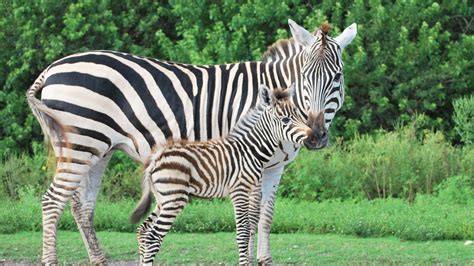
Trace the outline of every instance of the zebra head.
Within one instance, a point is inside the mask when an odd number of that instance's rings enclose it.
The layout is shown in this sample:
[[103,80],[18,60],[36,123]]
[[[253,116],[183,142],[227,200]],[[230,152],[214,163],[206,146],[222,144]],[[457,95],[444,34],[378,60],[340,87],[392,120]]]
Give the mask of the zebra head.
[[260,99],[264,106],[268,121],[269,130],[272,135],[275,136],[277,141],[286,141],[301,144],[312,134],[312,130],[306,125],[305,120],[300,114],[293,101],[293,97],[295,89],[294,82],[288,89],[277,89],[271,90],[265,85],[260,85],[259,89]]
[[306,118],[307,124],[312,130],[313,134],[304,141],[304,145],[309,149],[320,149],[325,147],[328,142],[328,129],[336,113],[342,106],[344,99],[344,84],[343,65],[341,52],[355,37],[357,33],[357,27],[355,23],[346,28],[338,37],[332,38],[327,35],[330,29],[330,25],[325,23],[313,34],[297,24],[290,19],[288,22],[294,39],[298,44],[304,47],[301,53],[301,68],[298,89],[297,99],[300,110]]

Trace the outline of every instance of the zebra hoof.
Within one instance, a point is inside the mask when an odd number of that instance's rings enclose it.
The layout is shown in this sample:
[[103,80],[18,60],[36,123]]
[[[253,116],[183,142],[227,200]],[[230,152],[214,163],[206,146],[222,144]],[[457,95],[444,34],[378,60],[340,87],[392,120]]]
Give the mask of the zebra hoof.
[[272,258],[270,257],[261,257],[263,258],[259,258],[258,261],[258,265],[271,265],[272,263]]
[[91,258],[90,263],[92,265],[102,266],[107,265],[107,261],[105,257],[101,256],[103,257]]
[[42,259],[41,265],[48,266],[55,266],[59,265],[57,258],[53,259]]

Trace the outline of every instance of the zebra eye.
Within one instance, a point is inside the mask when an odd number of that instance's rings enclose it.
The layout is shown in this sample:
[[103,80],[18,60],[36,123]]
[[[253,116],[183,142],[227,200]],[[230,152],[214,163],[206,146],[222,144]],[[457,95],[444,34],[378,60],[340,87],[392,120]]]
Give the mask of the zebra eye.
[[283,117],[281,120],[283,124],[288,124],[290,122],[290,118],[288,117]]
[[341,73],[337,73],[334,78],[333,81],[334,82],[339,82],[341,77]]

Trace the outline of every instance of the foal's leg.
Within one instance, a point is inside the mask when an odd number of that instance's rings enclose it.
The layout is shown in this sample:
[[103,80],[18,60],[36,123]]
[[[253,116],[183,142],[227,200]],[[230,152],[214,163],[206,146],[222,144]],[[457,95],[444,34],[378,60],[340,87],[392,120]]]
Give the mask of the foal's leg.
[[139,228],[138,231],[139,251],[142,265],[152,265],[155,255],[159,252],[163,239],[170,229],[177,216],[184,208],[188,200],[188,194],[184,185],[178,189],[176,185],[170,186],[172,187],[161,188],[159,183],[155,184],[156,194],[159,205],[154,211]]
[[249,261],[251,262],[253,261],[254,245],[255,236],[257,232],[257,227],[259,219],[260,214],[261,200],[261,186],[260,184],[255,187],[252,190],[249,201],[249,233],[250,231],[249,242],[248,250],[249,256]]
[[239,264],[250,264],[249,255],[249,239],[250,235],[249,224],[249,191],[244,191],[240,190],[232,192],[230,196],[233,204],[234,208],[236,223],[236,236],[239,252]]

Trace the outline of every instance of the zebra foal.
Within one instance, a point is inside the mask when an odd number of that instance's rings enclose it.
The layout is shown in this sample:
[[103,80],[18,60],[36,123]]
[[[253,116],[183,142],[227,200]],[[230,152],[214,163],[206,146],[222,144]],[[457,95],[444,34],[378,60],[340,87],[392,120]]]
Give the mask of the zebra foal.
[[293,86],[286,90],[277,89],[272,91],[262,84],[259,89],[260,104],[246,115],[227,136],[221,139],[197,142],[177,142],[161,148],[152,155],[144,174],[144,186],[149,188],[155,196],[158,204],[153,212],[138,229],[139,252],[142,264],[152,265],[155,254],[160,250],[163,238],[170,229],[176,217],[186,205],[190,196],[210,198],[229,196],[234,206],[239,254],[239,264],[250,264],[249,243],[252,220],[252,215],[258,217],[258,213],[249,214],[249,209],[259,210],[253,206],[261,201],[250,201],[252,191],[259,187],[264,166],[271,158],[283,141],[287,141],[301,144],[313,132],[300,117],[292,100],[294,90]]

